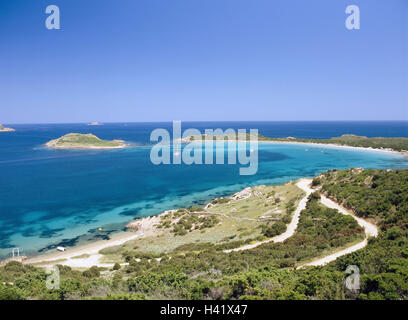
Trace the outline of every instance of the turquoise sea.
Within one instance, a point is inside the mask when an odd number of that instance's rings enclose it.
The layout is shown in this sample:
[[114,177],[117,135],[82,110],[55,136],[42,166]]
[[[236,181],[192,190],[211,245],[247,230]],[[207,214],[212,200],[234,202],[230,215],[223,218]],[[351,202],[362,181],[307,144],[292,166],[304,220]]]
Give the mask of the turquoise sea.
[[[408,159],[398,154],[327,147],[283,144],[259,144],[259,168],[257,174],[252,176],[239,176],[239,165],[153,165],[150,161],[150,151],[152,144],[149,139],[152,130],[158,128],[171,129],[171,123],[116,123],[99,126],[89,126],[85,124],[53,124],[11,125],[17,132],[0,133],[0,258],[10,257],[12,247],[19,247],[22,254],[29,256],[54,250],[56,245],[72,246],[100,239],[107,239],[114,233],[122,231],[127,222],[133,219],[158,214],[168,209],[203,204],[212,198],[231,194],[247,186],[262,184],[279,184],[302,177],[310,177],[332,168],[342,169],[351,167],[403,169],[408,167]],[[351,133],[368,136],[408,136],[408,121],[388,122],[214,122],[183,123],[183,129],[196,128],[200,130],[220,128],[258,129],[260,134],[273,137],[328,138],[346,133]],[[103,139],[123,139],[132,144],[131,149],[96,151],[86,150],[48,150],[42,144],[70,132],[93,133]],[[100,227],[104,228],[101,233],[96,230]]]

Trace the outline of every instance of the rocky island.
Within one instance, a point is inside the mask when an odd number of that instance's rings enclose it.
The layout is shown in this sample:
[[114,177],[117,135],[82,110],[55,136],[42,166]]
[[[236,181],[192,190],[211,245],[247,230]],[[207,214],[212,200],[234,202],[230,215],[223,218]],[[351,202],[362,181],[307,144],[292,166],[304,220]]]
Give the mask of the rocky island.
[[113,140],[111,141],[107,140],[103,140],[92,134],[69,133],[57,139],[52,140],[46,143],[47,147],[55,149],[114,149],[127,147],[123,140]]
[[4,127],[4,126],[0,124],[0,132],[11,132],[15,131],[15,129]]

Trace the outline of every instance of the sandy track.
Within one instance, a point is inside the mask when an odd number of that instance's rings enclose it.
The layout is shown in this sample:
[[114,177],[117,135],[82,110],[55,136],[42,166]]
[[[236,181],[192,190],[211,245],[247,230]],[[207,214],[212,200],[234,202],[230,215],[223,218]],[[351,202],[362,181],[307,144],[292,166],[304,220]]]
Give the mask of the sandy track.
[[350,215],[356,220],[359,225],[365,229],[365,232],[367,236],[377,237],[378,233],[378,229],[377,226],[363,219],[356,216],[352,213],[343,207],[332,200],[328,198],[323,195],[321,195],[321,203],[326,206],[330,208],[336,209],[340,212],[345,215]]
[[367,245],[368,241],[366,237],[363,241],[356,244],[345,249],[335,253],[313,261],[314,262],[307,263],[300,266],[301,268],[307,266],[322,266],[331,262],[344,255],[354,252],[363,248]]
[[[334,253],[317,259],[311,262],[302,265],[299,267],[312,266],[322,266],[335,260],[339,257],[354,252],[363,248],[368,244],[368,237],[376,237],[378,234],[378,228],[373,224],[361,218],[357,217],[352,213],[340,205],[323,195],[321,195],[321,203],[327,207],[337,210],[343,214],[352,216],[360,226],[364,228],[366,236],[364,240],[356,244]],[[233,249],[225,250],[226,253],[241,251],[251,249],[263,244],[271,242],[277,243],[279,242],[283,242],[294,234],[297,228],[301,211],[306,208],[307,199],[310,194],[315,191],[310,186],[312,179],[301,179],[296,185],[306,192],[306,196],[301,199],[295,212],[292,220],[288,226],[285,233],[263,241]]]
[[291,237],[296,231],[300,216],[301,211],[306,208],[307,198],[314,191],[309,186],[312,180],[310,179],[302,179],[297,182],[297,186],[306,192],[306,194],[300,201],[293,215],[293,217],[287,228],[285,232],[281,234],[266,240],[236,248],[223,251],[226,253],[241,251],[251,249],[266,243],[273,242],[277,243],[282,242]]
[[310,266],[322,266],[327,264],[335,260],[341,256],[346,255],[361,249],[367,246],[368,242],[368,237],[378,237],[378,228],[373,224],[363,219],[356,216],[335,202],[321,194],[321,203],[326,206],[330,208],[336,209],[343,214],[352,216],[357,222],[360,226],[364,228],[366,236],[364,240],[354,245],[337,252],[315,260],[311,262],[301,265],[301,267]]

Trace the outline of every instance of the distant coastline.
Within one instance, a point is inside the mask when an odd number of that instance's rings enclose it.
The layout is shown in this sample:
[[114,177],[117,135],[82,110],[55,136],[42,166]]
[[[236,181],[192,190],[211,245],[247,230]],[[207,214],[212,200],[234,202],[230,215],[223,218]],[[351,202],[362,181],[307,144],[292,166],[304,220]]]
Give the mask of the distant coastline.
[[308,142],[286,141],[259,141],[259,143],[285,144],[296,144],[300,145],[317,146],[328,148],[338,148],[355,150],[364,151],[376,152],[389,153],[401,155],[408,157],[408,151],[404,150],[405,151],[400,151],[394,150],[390,148],[383,148],[363,147],[351,146],[347,145],[322,143],[314,142]]
[[[385,138],[381,137],[375,138],[370,138],[349,134],[345,134],[339,137],[328,139],[300,139],[292,137],[280,138],[276,138],[266,137],[258,134],[258,143],[292,144],[328,147],[345,148],[354,150],[367,151],[382,152],[398,154],[408,157],[408,138]],[[195,136],[189,136],[189,137],[178,140],[184,143],[194,142]],[[247,134],[245,141],[249,142],[253,139],[251,135]],[[200,137],[204,140],[206,136],[205,134]],[[215,139],[220,138],[216,135],[213,135]],[[398,144],[398,147],[394,146]]]

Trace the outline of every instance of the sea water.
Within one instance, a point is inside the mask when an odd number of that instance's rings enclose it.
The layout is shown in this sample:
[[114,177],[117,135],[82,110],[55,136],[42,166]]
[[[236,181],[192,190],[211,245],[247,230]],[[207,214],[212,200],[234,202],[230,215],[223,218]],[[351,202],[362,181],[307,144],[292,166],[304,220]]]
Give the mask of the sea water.
[[[330,169],[343,169],[353,167],[392,169],[403,169],[408,167],[407,158],[399,154],[332,147],[291,144],[259,143],[259,167],[256,175],[248,176],[239,175],[240,164],[234,165],[153,165],[150,160],[150,149],[152,144],[149,140],[151,131],[157,128],[171,129],[172,123],[118,123],[99,126],[89,126],[85,124],[55,124],[11,125],[17,132],[0,133],[0,258],[10,257],[12,248],[19,247],[22,254],[30,256],[55,250],[58,245],[69,247],[101,239],[107,239],[114,233],[122,231],[127,223],[133,219],[157,214],[169,209],[203,204],[215,197],[229,195],[245,187],[263,184],[279,184],[302,177],[311,177]],[[183,123],[183,129],[196,128],[202,132],[206,129],[226,128],[241,129],[258,129],[260,134],[273,137],[328,138],[347,133],[369,136],[408,136],[408,122],[201,122],[197,123]],[[92,133],[103,139],[123,139],[132,144],[130,148],[114,150],[52,150],[44,147],[45,142],[59,137],[70,132]]]

